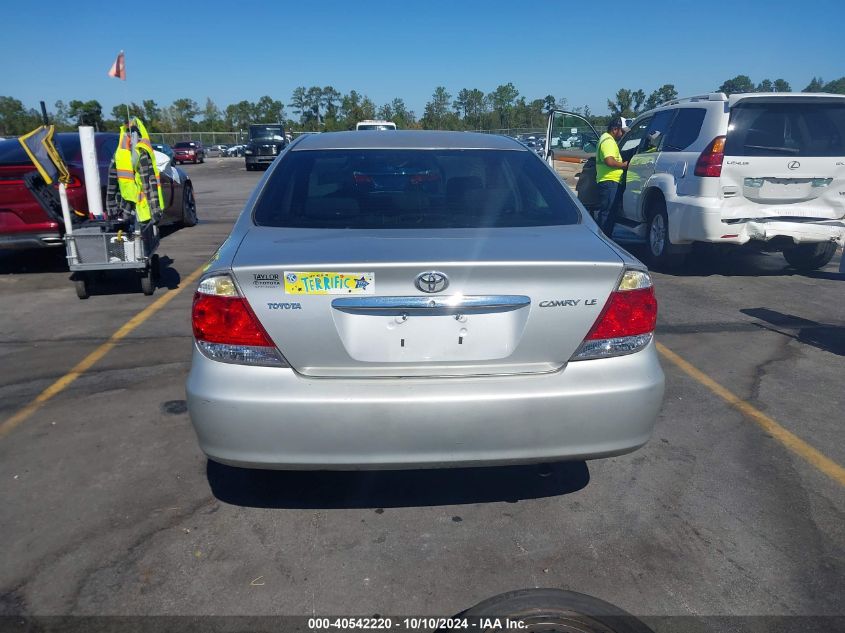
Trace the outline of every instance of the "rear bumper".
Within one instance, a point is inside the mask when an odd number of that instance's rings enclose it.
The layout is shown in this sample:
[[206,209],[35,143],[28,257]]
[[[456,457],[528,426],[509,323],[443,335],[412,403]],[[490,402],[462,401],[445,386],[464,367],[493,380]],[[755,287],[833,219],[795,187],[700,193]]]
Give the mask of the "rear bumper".
[[198,161],[200,157],[198,155],[176,154],[174,156],[174,161],[189,162],[194,162]]
[[436,467],[589,459],[631,452],[648,441],[663,399],[664,378],[653,343],[643,351],[628,356],[570,363],[560,371],[547,374],[495,377],[407,379],[342,379],[306,378],[289,369],[238,366],[211,361],[195,350],[187,385],[188,408],[201,447],[211,459],[236,466],[283,469],[350,469]]
[[61,247],[64,243],[60,232],[38,232],[36,233],[22,233],[0,234],[0,249],[12,249],[19,250],[45,248]]
[[670,239],[673,244],[681,244],[695,242],[707,242],[733,244],[744,244],[752,240],[767,241],[777,238],[790,238],[797,244],[815,243],[832,241],[842,245],[845,240],[845,223],[841,220],[795,221],[775,217],[726,222],[722,220],[722,206],[710,206],[709,200],[692,198],[690,202],[679,200],[667,206]]

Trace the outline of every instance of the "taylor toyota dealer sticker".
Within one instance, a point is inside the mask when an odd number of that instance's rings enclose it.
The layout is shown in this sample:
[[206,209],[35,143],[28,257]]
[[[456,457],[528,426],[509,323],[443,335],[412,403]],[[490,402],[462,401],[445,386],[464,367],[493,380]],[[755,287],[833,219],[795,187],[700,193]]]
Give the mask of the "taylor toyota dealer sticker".
[[361,294],[375,294],[374,272],[311,272],[285,271],[284,276],[285,293],[293,295],[338,295]]
[[253,273],[253,285],[256,287],[277,287],[281,286],[280,276],[279,273]]

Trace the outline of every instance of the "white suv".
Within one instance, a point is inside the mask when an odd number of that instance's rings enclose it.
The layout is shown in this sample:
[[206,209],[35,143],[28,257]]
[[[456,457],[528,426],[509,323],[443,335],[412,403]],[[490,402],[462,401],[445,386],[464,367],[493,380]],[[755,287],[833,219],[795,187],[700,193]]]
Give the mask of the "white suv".
[[[801,270],[819,269],[828,263],[845,236],[845,95],[806,93],[765,93],[726,95],[720,92],[670,101],[637,117],[619,144],[624,159],[630,160],[618,223],[646,240],[652,263],[667,269],[679,263],[695,241],[739,245],[754,241],[767,251],[782,251],[788,263]],[[590,125],[580,116],[558,110],[550,116],[548,134],[554,136],[559,130]],[[594,163],[584,165],[579,184],[579,197],[588,208],[592,206],[590,181],[594,181]],[[579,148],[582,160],[595,153],[595,142]]]

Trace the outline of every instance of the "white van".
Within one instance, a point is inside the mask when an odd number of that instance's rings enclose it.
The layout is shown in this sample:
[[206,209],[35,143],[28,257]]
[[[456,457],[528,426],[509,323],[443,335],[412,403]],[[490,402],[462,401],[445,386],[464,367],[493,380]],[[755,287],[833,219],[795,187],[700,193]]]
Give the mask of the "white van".
[[[667,268],[679,263],[695,241],[741,245],[754,241],[768,251],[781,251],[789,264],[801,270],[819,269],[828,263],[845,237],[845,95],[813,93],[762,93],[730,95],[714,93],[670,101],[637,117],[619,144],[624,159],[630,159],[619,223],[646,240],[652,263]],[[590,125],[576,114],[557,111],[550,115],[548,134],[553,135],[559,129]],[[582,179],[594,178],[594,168],[582,170]],[[595,145],[581,149],[582,157],[595,152]]]

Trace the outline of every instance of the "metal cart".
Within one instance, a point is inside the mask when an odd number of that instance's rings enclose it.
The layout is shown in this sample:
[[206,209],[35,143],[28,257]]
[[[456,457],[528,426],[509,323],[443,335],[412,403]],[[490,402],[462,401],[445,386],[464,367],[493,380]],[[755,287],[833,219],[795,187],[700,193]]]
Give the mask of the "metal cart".
[[72,272],[77,294],[80,299],[88,298],[93,279],[96,273],[117,270],[133,270],[138,272],[142,290],[145,295],[153,295],[155,288],[155,283],[159,274],[159,258],[156,252],[159,242],[159,233],[157,227],[151,222],[145,224],[139,229],[134,228],[130,222],[107,221],[90,221],[74,226],[71,233],[65,235],[65,242],[69,267]]

